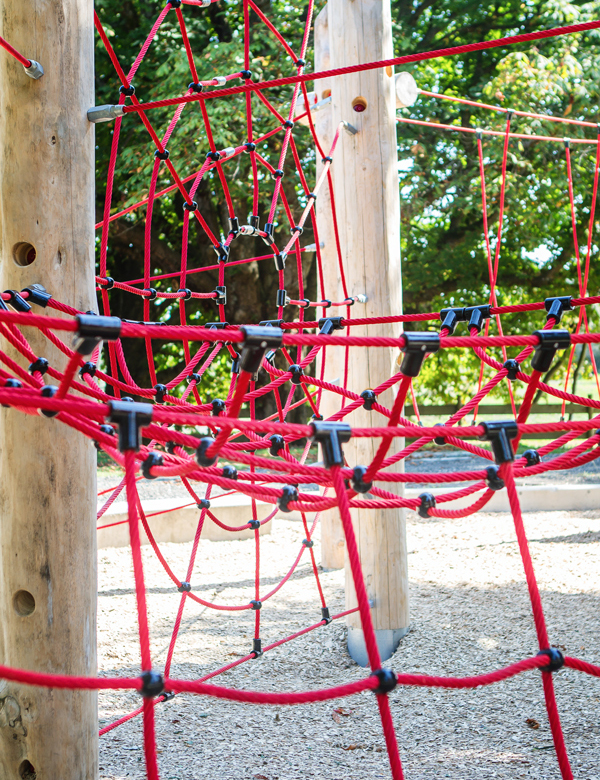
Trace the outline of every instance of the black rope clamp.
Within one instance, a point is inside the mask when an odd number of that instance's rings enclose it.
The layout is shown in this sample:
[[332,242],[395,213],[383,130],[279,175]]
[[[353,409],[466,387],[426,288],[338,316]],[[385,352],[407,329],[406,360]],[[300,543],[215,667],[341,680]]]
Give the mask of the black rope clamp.
[[[22,383],[15,378],[7,378],[4,383],[3,388],[16,389],[22,388]],[[2,407],[9,408],[9,404],[2,404]]]
[[314,543],[313,541],[308,539],[304,539],[302,543],[304,547],[311,549],[314,545]]
[[109,402],[110,413],[108,417],[109,422],[119,424],[119,451],[124,452],[130,450],[139,451],[141,438],[140,433],[141,428],[150,424],[152,420],[153,408],[152,404],[130,402],[123,399]]
[[276,303],[277,307],[285,307],[288,303],[288,298],[286,289],[282,288],[277,290],[277,294]]
[[295,61],[294,65],[299,68],[303,67],[307,64],[306,63],[305,59],[301,58],[299,58],[299,59]]
[[276,271],[284,271],[286,266],[286,262],[287,254],[285,253],[276,253],[273,257]]
[[[266,223],[263,230],[265,234],[262,238],[265,243],[270,246],[270,245],[274,244],[274,236],[273,238],[274,227],[273,223]],[[252,225],[252,222],[249,223]]]
[[113,278],[108,276],[103,279],[99,281],[104,282],[103,289],[108,290],[113,289],[114,287],[115,282]]
[[368,493],[373,485],[373,481],[365,482],[364,477],[367,471],[367,468],[359,465],[354,467],[353,469],[351,481],[352,489],[356,492],[362,494]]
[[261,524],[259,520],[258,519],[254,519],[248,522],[248,527],[253,530],[257,530],[260,529]]
[[485,481],[488,488],[494,491],[502,490],[505,486],[504,480],[499,476],[499,466],[490,466],[485,469],[486,475]]
[[198,373],[193,372],[187,377],[186,378],[187,383],[191,385],[191,382],[195,382],[197,383],[201,381],[201,375]]
[[491,317],[491,304],[486,304],[484,305],[465,307],[465,320],[468,320],[468,327],[469,331],[474,328],[479,332],[480,332],[484,324],[485,320]]
[[283,485],[282,493],[277,500],[277,505],[280,510],[287,513],[292,511],[289,507],[289,503],[292,501],[298,501],[299,495],[297,488],[292,485]]
[[399,370],[406,376],[411,377],[415,377],[419,375],[426,354],[437,352],[440,347],[440,337],[438,333],[428,332],[405,332],[403,333],[404,339],[404,346],[401,347],[401,351],[405,353]]
[[572,310],[572,296],[562,296],[558,297],[552,297],[545,299],[544,304],[547,314],[546,320],[554,319],[556,326],[561,320],[564,312]]
[[[433,439],[433,441],[436,445],[441,446],[445,445],[447,442],[444,436],[438,436]],[[436,427],[444,427],[444,423],[437,423],[433,426]]]
[[215,292],[216,296],[214,299],[217,306],[226,305],[227,301],[227,290],[225,286],[217,286],[213,292]]
[[321,607],[321,609],[322,621],[326,624],[324,625],[328,625],[332,622],[332,618],[330,615],[330,611],[328,607]]
[[16,290],[8,289],[3,292],[10,295],[10,299],[9,302],[14,309],[18,312],[26,313],[32,310],[31,306]]
[[155,451],[151,451],[143,462],[141,468],[144,478],[149,479],[154,479],[158,476],[151,473],[151,469],[155,466],[162,466],[164,462],[162,454]]
[[49,367],[49,363],[47,359],[42,357],[38,357],[35,361],[30,364],[28,369],[29,373],[33,375],[34,373],[39,372],[43,376],[47,371]]
[[549,370],[556,353],[557,349],[565,349],[569,347],[571,343],[571,338],[570,333],[566,330],[538,330],[532,334],[538,337],[540,343],[536,346],[531,365],[534,370],[544,373]]
[[277,180],[277,179],[281,179],[284,175],[284,171],[281,169],[275,169],[271,174],[272,179]]
[[168,392],[167,386],[159,383],[154,386],[155,394],[155,403],[160,404],[165,404],[165,396]]
[[367,389],[360,393],[360,396],[363,400],[363,408],[368,411],[372,411],[373,404],[377,401],[377,396],[372,389]]
[[210,402],[212,409],[212,413],[211,411],[212,416],[219,416],[220,413],[225,411],[226,407],[226,403],[221,399],[215,398]]
[[548,666],[539,667],[540,671],[549,672],[553,672],[557,671],[564,666],[565,660],[561,651],[557,648],[552,647],[550,648],[544,649],[537,653],[537,656],[547,656],[549,660]]
[[82,355],[91,354],[102,340],[110,340],[114,341],[120,337],[122,323],[120,318],[85,314],[79,314],[76,317],[78,327],[73,344],[75,351]]
[[209,500],[204,498],[197,503],[197,507],[202,510],[206,510],[210,508],[211,505]]
[[503,364],[503,368],[507,369],[507,379],[511,381],[517,381],[517,374],[520,370],[520,366],[517,360],[513,359],[507,359]]
[[294,124],[294,122],[288,119],[282,125],[282,127],[286,129],[290,129],[293,128]]
[[240,368],[240,357],[239,353],[236,353],[236,357],[233,357],[231,363],[231,371],[232,375],[234,375],[239,374]]
[[282,324],[284,323],[284,319],[275,319],[269,320],[260,321],[259,326],[264,327],[274,327],[281,328]]
[[262,606],[262,602],[259,600],[251,600],[250,603],[252,605],[251,609],[256,611],[260,610]]
[[[113,436],[116,430],[110,425],[103,424],[99,426],[99,431],[109,436]],[[98,441],[94,439],[94,445],[97,450],[100,451],[101,447]]]
[[217,456],[207,457],[207,451],[215,441],[212,437],[203,437],[200,441],[195,453],[196,462],[202,467],[206,468],[214,465],[217,459]]
[[218,257],[218,262],[223,263],[227,262],[229,255],[229,246],[226,246],[222,241],[217,244],[213,245],[213,248],[216,253]]
[[244,335],[243,345],[240,360],[240,368],[248,373],[255,374],[259,369],[266,350],[280,347],[283,339],[283,331],[279,328],[270,326],[266,327],[256,326],[243,326],[241,329]]
[[170,153],[167,148],[162,151],[161,152],[158,148],[154,153],[155,158],[156,158],[162,161],[165,161],[169,159]]
[[449,333],[448,336],[453,334],[458,323],[466,320],[467,318],[465,314],[465,308],[448,307],[441,310],[439,314],[442,329],[447,329]]
[[515,438],[518,434],[518,426],[515,420],[503,420],[505,421],[485,422],[480,423],[484,429],[484,434],[480,439],[490,441],[496,464],[501,464],[514,461],[514,452],[510,440]]
[[372,690],[375,694],[386,694],[392,691],[397,686],[397,679],[393,670],[385,668],[381,668],[373,672],[370,676],[378,678],[379,683],[378,687]]
[[52,297],[51,293],[48,293],[44,286],[38,283],[34,283],[23,289],[21,292],[28,292],[28,302],[33,303],[42,307],[46,308]]
[[236,237],[239,233],[239,221],[236,215],[228,218],[229,226],[229,233]]
[[278,434],[274,434],[269,437],[269,440],[271,443],[269,450],[270,455],[277,457],[280,451],[285,448],[285,441],[283,436]]
[[417,510],[419,516],[423,518],[427,518],[431,517],[428,511],[436,507],[436,499],[433,493],[425,492],[419,495],[420,504]]
[[141,291],[144,293],[149,293],[146,295],[144,295],[144,298],[149,301],[153,301],[157,299],[158,294],[157,290],[154,288],[146,288]]
[[[42,397],[51,398],[55,396],[58,391],[58,387],[51,385],[46,385],[42,388],[41,393]],[[58,410],[41,409],[41,414],[46,417],[50,418],[54,417],[59,414]]]
[[290,380],[292,384],[297,386],[301,384],[301,378],[304,374],[303,370],[301,366],[297,364],[291,364],[288,369],[291,373],[291,377]]
[[184,293],[184,294],[180,299],[180,300],[187,301],[191,299],[192,297],[192,291],[188,288],[179,288],[177,292],[180,293]]
[[206,159],[216,162],[220,160],[221,158],[221,154],[217,151],[209,151],[206,155]]
[[79,371],[79,375],[83,378],[87,374],[94,378],[96,373],[97,367],[93,362],[88,361],[81,367]]
[[335,317],[326,317],[318,319],[319,335],[328,335],[336,330],[341,330],[344,328],[342,316],[337,316]]
[[341,445],[349,441],[352,435],[351,428],[347,423],[323,421],[314,421],[310,423],[313,432],[310,439],[321,444],[323,460],[325,467],[340,466],[344,466],[344,457]]
[[226,479],[237,480],[238,478],[238,472],[236,467],[231,465],[225,465],[222,470],[221,476]]
[[187,592],[191,592],[191,584],[188,582],[183,581],[180,585],[179,585],[177,589],[180,593]]
[[198,208],[198,206],[197,202],[192,200],[189,204],[186,200],[183,205],[184,210],[188,211],[191,213],[195,212]]
[[122,84],[119,88],[119,92],[123,95],[128,97],[132,97],[135,93],[135,87],[132,83],[128,87]]
[[247,80],[251,78],[252,74],[253,73],[249,70],[242,70],[240,73],[240,78]]
[[253,647],[251,653],[255,659],[263,655],[262,647],[262,643],[260,638],[253,638]]
[[527,468],[540,464],[542,459],[538,451],[533,449],[528,449],[523,453],[522,457],[525,458]]
[[145,671],[140,677],[142,684],[140,690],[141,695],[145,698],[154,698],[162,694],[164,690],[164,680],[162,674],[152,671]]
[[197,93],[202,93],[204,90],[204,85],[203,85],[199,82],[190,82],[188,85],[188,89],[189,89]]

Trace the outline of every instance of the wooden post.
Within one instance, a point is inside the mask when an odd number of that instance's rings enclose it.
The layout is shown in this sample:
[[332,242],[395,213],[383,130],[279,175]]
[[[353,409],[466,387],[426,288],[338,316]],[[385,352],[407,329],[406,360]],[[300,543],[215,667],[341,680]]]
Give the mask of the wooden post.
[[[94,101],[93,3],[89,0],[3,0],[0,34],[44,67],[44,76],[32,81],[16,61],[0,52],[0,289],[21,289],[32,283],[42,283],[56,298],[82,310],[95,309],[94,276],[94,131],[85,114]],[[96,675],[96,602],[97,596],[95,451],[92,443],[57,419],[27,415],[13,409],[0,409],[0,664],[32,670],[71,675]],[[98,721],[96,692],[67,691],[23,686],[0,680],[0,780],[94,780],[98,775]],[[31,327],[23,330],[35,353],[46,358],[59,370],[65,369],[65,357]],[[24,358],[0,340],[0,346],[27,369]]]
[[[354,305],[353,316],[377,316],[401,313],[400,222],[395,113],[396,106],[395,83],[392,68],[332,78],[330,86],[332,101],[328,128],[325,117],[316,120],[327,138],[343,119],[358,129],[356,136],[344,135],[336,151],[332,168],[341,247],[351,296],[364,292],[368,297],[367,305]],[[382,659],[389,658],[409,626],[407,565],[404,515],[400,509],[353,510],[353,520]],[[328,67],[334,68],[393,57],[390,0],[330,0],[315,22],[315,49],[319,68],[324,67],[323,58],[329,57]],[[393,374],[397,350],[352,348],[349,355],[348,387],[357,392],[378,386]],[[325,241],[324,262],[328,297],[343,300],[343,295],[327,198],[317,200],[320,238]],[[354,439],[344,448],[349,466],[370,464],[380,440]],[[360,665],[368,663],[358,613],[349,617],[348,650]],[[326,379],[343,381],[343,350],[330,350],[326,360]],[[361,409],[346,419],[354,426],[365,427],[385,424],[384,417]],[[368,326],[353,329],[353,335],[385,336],[399,335],[399,325]],[[330,528],[324,527],[326,549],[322,560],[335,559],[336,527],[330,520]],[[346,563],[346,608],[357,605],[351,576]],[[324,408],[325,417],[339,408],[339,398],[328,399]],[[392,391],[380,395],[380,402],[390,408],[393,402]],[[317,82],[317,89],[323,90],[322,82]]]

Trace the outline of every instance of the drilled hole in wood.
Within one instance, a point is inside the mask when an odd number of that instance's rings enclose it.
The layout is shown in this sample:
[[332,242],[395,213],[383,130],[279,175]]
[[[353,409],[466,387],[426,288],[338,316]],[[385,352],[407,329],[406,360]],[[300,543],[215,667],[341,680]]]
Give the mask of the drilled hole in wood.
[[32,594],[25,590],[18,590],[13,597],[13,605],[16,612],[19,616],[25,617],[31,615],[35,610],[35,600]]
[[31,265],[35,261],[37,254],[35,247],[31,244],[27,242],[19,242],[13,246],[13,257],[16,264],[23,267]]
[[367,107],[367,102],[365,98],[361,96],[357,96],[352,102],[352,107],[355,112],[360,113],[364,112]]
[[19,772],[19,777],[25,780],[36,780],[37,776],[35,769],[31,763],[27,759],[20,764],[18,772]]

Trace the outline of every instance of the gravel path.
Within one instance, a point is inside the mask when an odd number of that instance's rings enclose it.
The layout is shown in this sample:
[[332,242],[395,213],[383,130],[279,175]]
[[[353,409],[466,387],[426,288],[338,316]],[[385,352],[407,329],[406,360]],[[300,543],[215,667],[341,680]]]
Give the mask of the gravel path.
[[[490,671],[532,654],[536,647],[532,617],[510,516],[486,513],[462,520],[421,520],[410,512],[408,526],[412,628],[390,663],[396,671],[464,675]],[[161,780],[361,780],[390,777],[374,695],[367,693],[344,700],[292,708],[240,705],[192,696],[179,696],[156,707]],[[559,779],[544,707],[539,673],[532,673],[472,692],[397,688],[390,697],[407,780],[515,778]],[[600,663],[600,512],[572,513],[526,514],[525,519],[552,642],[589,661]],[[218,677],[215,682],[234,687],[263,690],[298,690],[337,685],[361,678],[366,673],[352,663],[344,647],[345,626],[334,622]],[[130,558],[127,548],[100,551],[99,644],[101,674],[129,676],[139,673],[139,654]],[[171,674],[193,679],[234,660],[250,650],[253,614],[215,612],[188,601]],[[600,681],[563,668],[554,678],[569,753],[576,780],[600,780]],[[244,603],[252,599],[253,541],[203,542],[192,582],[196,591],[223,604]],[[313,572],[303,560],[293,579],[263,607],[263,642],[273,641],[320,619]],[[179,596],[147,546],[144,550],[153,652],[157,668],[164,662]],[[101,738],[101,779],[144,778],[141,723],[138,718]],[[261,540],[261,561],[265,586],[275,583],[287,570],[304,536],[300,523],[277,518],[272,535]],[[100,693],[100,722],[103,726],[139,705],[139,696],[131,693]],[[331,609],[343,610],[343,571],[323,573],[323,585]],[[164,544],[161,549],[177,573],[183,572],[191,545]]]

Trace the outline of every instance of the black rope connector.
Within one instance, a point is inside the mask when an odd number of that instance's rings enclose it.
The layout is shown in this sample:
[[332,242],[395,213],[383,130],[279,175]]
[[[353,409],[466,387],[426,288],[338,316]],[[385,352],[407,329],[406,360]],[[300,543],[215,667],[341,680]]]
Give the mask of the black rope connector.
[[417,510],[419,516],[423,518],[427,518],[431,517],[428,511],[436,507],[436,499],[433,493],[425,492],[419,495],[420,504]]
[[201,375],[198,373],[192,372],[186,379],[189,385],[192,381],[197,383],[201,381]]
[[529,467],[537,465],[541,463],[542,459],[538,451],[533,449],[529,449],[524,452],[523,453],[522,457],[525,458],[526,466]]
[[419,375],[426,354],[437,352],[440,347],[440,337],[438,333],[428,332],[403,332],[404,344],[400,349],[404,354],[400,368],[400,371],[406,376],[411,377],[415,377]]
[[244,336],[243,346],[240,357],[240,368],[248,373],[255,374],[260,367],[262,360],[267,349],[276,349],[281,346],[283,338],[283,331],[279,328],[274,327],[248,326],[242,326],[241,329]]
[[319,414],[314,414],[314,412],[311,416],[311,421],[315,421],[320,422],[318,421],[323,421],[324,419],[323,415]]
[[234,216],[228,218],[229,226],[229,233],[236,237],[239,233],[239,222],[238,217]]
[[191,201],[191,204],[186,201],[183,205],[184,210],[188,211],[192,213],[196,211],[198,209],[198,205],[196,201]]
[[294,122],[288,119],[282,125],[282,127],[286,129],[290,129],[293,128],[294,124]]
[[206,159],[208,159],[214,162],[220,161],[221,157],[220,152],[216,151],[209,151],[206,155]]
[[28,292],[28,302],[41,306],[42,308],[46,308],[52,297],[47,291],[43,285],[36,283],[34,283],[23,289],[21,292]]
[[218,242],[220,243],[213,245],[213,248],[216,253],[218,258],[218,262],[226,263],[229,257],[230,248],[222,242]]
[[292,511],[289,507],[289,503],[292,501],[298,501],[299,495],[297,488],[292,485],[283,485],[282,493],[277,500],[277,505],[280,510],[287,513]]
[[[41,393],[42,397],[51,398],[55,396],[58,390],[58,387],[51,385],[46,385],[42,388]],[[41,414],[49,418],[52,418],[59,414],[59,411],[57,411],[46,409],[41,409]]]
[[314,545],[314,543],[313,541],[308,539],[304,539],[302,543],[304,547],[311,549]]
[[161,152],[158,148],[154,153],[155,158],[160,159],[158,160],[164,161],[168,160],[170,156],[170,151],[169,153],[168,149],[165,149]]
[[276,253],[273,257],[276,270],[281,271],[285,270],[287,254],[285,253]]
[[330,611],[328,607],[321,607],[321,611],[322,619],[326,626],[332,622],[332,618],[330,615]]
[[121,85],[119,89],[120,94],[121,94],[128,97],[132,97],[135,93],[135,86],[131,83],[127,88],[125,85]]
[[465,307],[465,320],[468,320],[468,329],[470,330],[474,327],[479,333],[484,325],[485,320],[491,318],[491,306],[490,304]]
[[340,466],[344,466],[344,457],[341,445],[349,441],[352,434],[350,426],[346,423],[338,422],[314,421],[310,423],[313,432],[310,438],[311,441],[319,442],[321,445],[323,460],[325,467]]
[[517,374],[520,370],[520,366],[517,360],[513,359],[507,359],[503,364],[503,368],[507,369],[507,379],[511,381],[517,381]]
[[365,482],[364,477],[367,471],[367,468],[359,465],[354,467],[353,469],[351,481],[352,487],[355,492],[362,494],[368,493],[373,485],[373,481]]
[[226,479],[237,480],[238,478],[238,472],[236,467],[231,465],[225,465],[222,470],[221,476]]
[[291,373],[291,377],[290,380],[293,385],[301,385],[301,378],[304,374],[303,370],[301,366],[297,364],[291,364],[288,369]]
[[328,335],[336,330],[341,330],[344,328],[342,316],[337,316],[335,317],[323,317],[318,320],[319,335]]
[[[244,147],[245,151],[250,152],[252,152],[256,150],[256,144],[252,142],[245,142]],[[252,219],[254,216],[258,221],[258,217],[255,215],[250,215],[249,220],[249,224],[253,227],[258,227],[258,224],[254,225],[253,226]]]
[[104,282],[103,288],[106,290],[109,290],[114,288],[115,280],[111,277],[107,276],[102,280],[100,280]]
[[149,301],[153,301],[157,299],[158,294],[157,290],[154,288],[146,288],[141,291],[144,293],[149,293],[143,297],[145,298],[145,299]]
[[250,603],[252,605],[251,609],[256,611],[261,609],[262,605],[262,602],[258,600],[251,600]]
[[[109,425],[103,424],[99,426],[99,431],[107,435],[112,436],[115,434],[115,429]],[[94,440],[94,445],[97,450],[100,451],[101,447],[98,441]]]
[[[153,698],[162,694],[164,690],[164,683],[163,676],[159,673],[152,671],[145,671],[140,677],[142,684],[140,691],[141,695],[145,698]],[[172,4],[175,0],[171,0],[170,0]],[[182,0],[176,0],[178,2]]]
[[495,466],[490,466],[485,469],[486,477],[485,481],[488,488],[494,491],[502,490],[505,486],[504,480],[499,476],[499,467],[494,465]]
[[255,659],[263,655],[262,647],[262,643],[260,638],[253,638],[253,648],[251,653]]
[[209,500],[204,498],[197,503],[197,507],[202,510],[206,510],[210,508],[211,505]]
[[150,470],[155,466],[162,466],[164,462],[162,454],[155,451],[151,451],[141,465],[141,470],[145,479],[154,479],[159,475],[153,475]]
[[259,326],[264,327],[274,327],[281,328],[282,324],[284,323],[284,319],[275,319],[271,320],[265,320],[259,322]]
[[216,456],[209,457],[206,453],[207,451],[215,441],[212,437],[203,437],[200,441],[195,453],[196,462],[202,467],[208,467],[213,466],[217,459]]
[[[438,436],[433,439],[433,441],[436,445],[441,446],[445,445],[447,442],[444,436]],[[444,427],[444,423],[437,423],[433,426],[436,427]]]
[[[3,388],[16,389],[22,388],[22,383],[18,379],[14,378],[7,378],[4,383]],[[9,408],[9,404],[2,404],[2,407]]]
[[26,313],[32,310],[31,306],[16,290],[8,289],[3,292],[10,295],[10,299],[9,302],[14,309],[18,312]]
[[212,413],[211,411],[212,416],[219,416],[220,413],[226,411],[226,403],[221,399],[216,398],[211,401]]
[[202,93],[204,90],[204,85],[198,82],[191,82],[188,84],[188,88],[197,93]]
[[547,656],[549,660],[548,666],[539,667],[540,671],[549,672],[553,672],[557,671],[564,666],[565,660],[561,651],[557,648],[552,647],[550,648],[544,649],[538,652],[536,656]]
[[372,389],[368,389],[361,392],[360,396],[363,400],[363,408],[368,411],[372,411],[373,404],[377,401],[377,396]]
[[259,520],[258,519],[254,519],[248,522],[248,527],[253,530],[257,530],[260,529],[261,524]]
[[226,305],[227,301],[227,290],[225,286],[217,286],[213,292],[215,292],[216,296],[214,300],[217,306]]
[[449,331],[448,335],[452,335],[458,323],[466,320],[465,308],[449,307],[451,308],[445,308],[440,311],[439,316],[441,323],[441,328]]
[[191,299],[192,297],[192,291],[188,288],[179,288],[177,292],[180,293],[184,293],[184,294],[180,300],[187,301]]
[[571,345],[571,338],[570,333],[566,330],[538,330],[532,334],[538,337],[540,343],[536,346],[531,365],[534,370],[544,373],[549,370],[556,353],[557,349],[565,349]]
[[392,669],[382,668],[375,671],[370,675],[377,678],[379,682],[378,688],[373,689],[373,692],[377,694],[386,694],[393,691],[397,684],[397,678]]
[[119,424],[119,451],[124,452],[130,450],[139,451],[141,442],[140,431],[142,427],[149,425],[152,420],[153,408],[151,404],[133,402],[123,399],[109,402],[110,413],[108,417],[109,422]]
[[120,337],[122,322],[120,318],[113,317],[83,314],[76,315],[76,319],[78,327],[73,344],[75,351],[82,355],[90,354],[99,345],[102,340],[110,340],[114,341]]
[[274,434],[269,437],[269,440],[271,443],[269,450],[270,455],[276,457],[280,454],[278,453],[285,448],[285,441],[283,436],[278,434]]
[[240,78],[247,80],[251,78],[252,74],[253,73],[249,70],[242,70],[240,73]]
[[281,169],[275,169],[271,175],[271,176],[274,180],[281,179],[284,175],[284,171]]
[[33,375],[34,373],[39,372],[42,376],[46,373],[49,367],[49,363],[48,360],[42,357],[38,357],[35,361],[30,364],[28,369],[29,373]]
[[87,374],[93,377],[96,375],[97,367],[95,363],[89,361],[84,363],[84,365],[80,368],[79,373],[80,376],[83,377]]
[[294,64],[297,68],[303,67],[307,64],[306,63],[305,59],[301,58],[297,59]]
[[545,299],[544,304],[547,314],[546,320],[554,319],[556,325],[560,322],[565,311],[569,311],[572,310],[572,296],[561,296],[559,297],[552,297]]
[[235,375],[239,374],[240,368],[239,364],[240,362],[240,357],[239,353],[236,353],[236,357],[232,358],[231,365],[231,372],[234,376]]
[[191,592],[191,584],[188,582],[181,582],[177,589],[179,593],[187,592]]
[[486,422],[480,423],[484,429],[484,434],[480,439],[490,441],[496,464],[501,464],[514,461],[514,451],[510,441],[518,436],[518,426],[516,420],[502,420],[504,421]]
[[333,162],[333,158],[330,156],[326,156],[322,158],[322,161],[324,164],[328,162],[328,163],[332,163]]
[[154,386],[155,394],[155,403],[160,404],[165,404],[165,396],[168,392],[167,386],[159,383]]
[[285,307],[288,302],[288,298],[286,289],[277,289],[277,294],[276,303],[277,307]]

